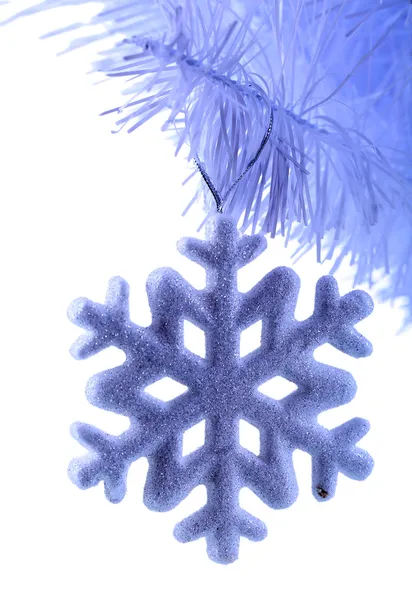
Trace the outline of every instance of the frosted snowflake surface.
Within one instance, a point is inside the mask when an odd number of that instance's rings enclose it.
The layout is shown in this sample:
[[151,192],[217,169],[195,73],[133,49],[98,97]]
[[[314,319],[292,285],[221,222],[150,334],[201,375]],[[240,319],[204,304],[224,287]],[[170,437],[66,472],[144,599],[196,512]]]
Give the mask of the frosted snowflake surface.
[[[355,396],[356,384],[349,372],[315,361],[313,351],[326,342],[352,357],[368,356],[372,350],[370,344],[353,326],[372,312],[372,299],[364,291],[353,291],[341,297],[333,276],[322,277],[317,283],[313,315],[303,321],[297,321],[294,316],[300,281],[293,270],[285,267],[275,268],[247,293],[239,293],[237,286],[237,272],[266,249],[266,240],[262,235],[240,236],[232,220],[219,215],[209,226],[205,240],[187,238],[178,243],[179,251],[206,269],[206,288],[196,290],[173,269],[159,268],[148,277],[147,289],[152,318],[151,326],[141,327],[129,321],[128,284],[118,276],[110,280],[105,303],[99,304],[83,298],[74,301],[69,310],[69,318],[87,331],[72,347],[74,358],[84,359],[110,346],[123,350],[126,356],[124,364],[93,376],[87,386],[87,399],[96,406],[130,418],[130,429],[119,435],[110,435],[88,424],[73,424],[73,436],[90,451],[87,456],[74,460],[69,469],[70,478],[83,490],[104,481],[105,496],[112,502],[119,502],[125,497],[127,474],[131,463],[144,456],[148,458],[149,467],[144,492],[144,504],[151,510],[166,511],[175,507],[196,487],[203,484],[207,490],[207,501],[204,507],[177,525],[173,535],[185,543],[205,536],[209,558],[224,565],[237,559],[241,535],[256,542],[266,536],[266,525],[239,506],[239,489],[247,487],[272,509],[286,508],[296,500],[298,491],[292,459],[294,449],[304,450],[312,456],[313,494],[318,501],[330,500],[335,493],[338,471],[355,480],[364,480],[371,472],[374,463],[368,453],[355,445],[369,430],[369,422],[357,417],[329,431],[316,420],[321,412],[347,403]],[[171,378],[188,389],[167,403],[155,398],[146,389],[163,378]],[[205,332],[205,357],[201,358],[187,349],[184,343],[184,323],[185,319]],[[294,383],[298,388],[278,402],[257,389],[278,375]],[[261,345],[242,358],[239,350],[241,332],[259,320],[262,324]],[[185,457],[182,453],[183,435],[188,429],[205,420],[205,444]],[[239,420],[246,420],[260,432],[259,456],[242,447],[239,441]]]

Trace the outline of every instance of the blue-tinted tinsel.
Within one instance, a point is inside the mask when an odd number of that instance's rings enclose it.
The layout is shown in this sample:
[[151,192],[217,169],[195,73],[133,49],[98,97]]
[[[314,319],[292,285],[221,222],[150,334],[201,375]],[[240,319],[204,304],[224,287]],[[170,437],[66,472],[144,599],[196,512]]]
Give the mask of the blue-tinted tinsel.
[[[165,129],[170,129],[176,141],[176,152],[189,147],[188,159],[198,156],[214,185],[224,199],[224,212],[233,215],[242,227],[300,239],[301,253],[316,244],[319,259],[332,258],[335,270],[347,254],[356,266],[356,283],[369,282],[384,271],[392,274],[384,298],[406,297],[412,321],[412,107],[412,7],[409,0],[163,0],[101,0],[102,9],[86,25],[103,25],[105,30],[81,38],[82,23],[70,24],[64,29],[72,38],[68,50],[112,35],[113,47],[100,55],[93,68],[115,78],[127,78],[125,101],[113,110],[118,128],[131,132],[162,111],[165,116]],[[90,0],[46,0],[4,22],[56,7],[88,4]],[[268,141],[255,164],[231,191],[227,192],[257,152],[271,119],[273,123]]]

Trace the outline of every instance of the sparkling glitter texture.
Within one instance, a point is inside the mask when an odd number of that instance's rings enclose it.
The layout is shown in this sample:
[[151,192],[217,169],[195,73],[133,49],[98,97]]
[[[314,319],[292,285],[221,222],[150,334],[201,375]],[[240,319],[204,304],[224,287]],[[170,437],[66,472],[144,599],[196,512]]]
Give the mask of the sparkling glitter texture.
[[[93,405],[130,417],[130,429],[115,437],[81,422],[73,426],[73,436],[91,452],[85,457],[73,461],[69,470],[72,480],[83,490],[104,481],[106,497],[112,502],[121,502],[126,492],[127,471],[131,463],[143,456],[148,457],[149,467],[143,500],[150,510],[165,511],[174,508],[198,485],[205,484],[207,491],[207,503],[203,508],[178,524],[174,533],[179,541],[186,542],[205,537],[209,558],[224,565],[237,559],[241,535],[256,542],[266,536],[266,525],[239,507],[239,490],[247,486],[273,509],[286,508],[295,502],[298,492],[292,459],[294,449],[300,449],[312,455],[314,497],[321,502],[331,499],[335,493],[338,471],[356,480],[365,479],[372,471],[373,461],[366,452],[355,445],[369,430],[368,422],[357,417],[330,431],[317,423],[318,413],[349,402],[355,394],[356,385],[349,372],[314,361],[313,351],[326,342],[354,358],[371,354],[371,344],[352,326],[372,312],[373,304],[367,292],[353,291],[341,298],[333,276],[322,277],[317,283],[314,312],[306,321],[295,321],[294,314],[300,282],[294,271],[284,267],[274,269],[246,294],[237,290],[237,271],[266,250],[266,240],[262,235],[240,236],[232,219],[218,215],[209,226],[205,241],[188,237],[177,245],[183,254],[207,269],[206,289],[196,290],[172,269],[162,268],[152,273],[146,284],[153,319],[149,328],[139,327],[129,320],[127,282],[117,277],[110,280],[105,304],[98,304],[85,299],[74,300],[69,310],[69,318],[87,331],[72,347],[73,356],[81,360],[111,346],[116,346],[126,353],[124,364],[95,375],[87,385],[87,398]],[[146,388],[166,376],[187,387],[187,391],[166,403],[150,395]],[[206,343],[205,359],[185,349],[183,330],[186,319],[204,331]],[[297,389],[278,402],[258,391],[260,385],[278,375],[296,384]],[[262,323],[261,346],[240,359],[239,350],[241,332],[260,319]],[[205,423],[205,444],[187,456],[182,456],[183,433],[204,419]],[[258,456],[239,445],[239,419],[258,427],[260,434],[260,450]]]

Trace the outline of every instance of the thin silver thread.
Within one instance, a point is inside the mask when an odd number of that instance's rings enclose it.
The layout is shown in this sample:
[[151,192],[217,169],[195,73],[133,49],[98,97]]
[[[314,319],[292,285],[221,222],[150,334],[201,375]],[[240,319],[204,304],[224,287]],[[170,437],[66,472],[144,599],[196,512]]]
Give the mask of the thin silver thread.
[[271,109],[269,125],[262,141],[255,155],[243,172],[232,184],[222,198],[218,191],[216,189],[207,173],[205,168],[198,155],[197,154],[194,160],[197,167],[214,198],[216,204],[217,212],[222,213],[223,211],[223,206],[230,193],[239,183],[254,165],[258,160],[270,137],[273,129],[273,109]]
[[255,156],[248,164],[246,168],[242,174],[235,180],[228,190],[224,196],[223,201],[227,201],[226,200],[229,194],[254,165],[257,161],[268,141],[272,132],[273,126],[273,110],[271,110],[270,119],[269,125],[264,137],[258,150]]
[[222,213],[223,211],[223,202],[218,192],[211,181],[205,169],[197,154],[194,160],[196,165],[202,176],[213,196],[216,204],[217,212]]

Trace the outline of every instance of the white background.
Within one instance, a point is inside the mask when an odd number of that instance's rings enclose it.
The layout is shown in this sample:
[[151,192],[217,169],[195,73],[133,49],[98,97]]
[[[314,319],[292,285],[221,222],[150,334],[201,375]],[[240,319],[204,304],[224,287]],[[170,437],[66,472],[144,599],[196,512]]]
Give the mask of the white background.
[[[268,524],[269,536],[259,544],[242,541],[239,561],[226,567],[207,560],[204,540],[182,546],[172,536],[173,525],[204,502],[204,490],[199,489],[172,513],[150,513],[141,503],[146,467],[144,458],[131,468],[127,496],[119,506],[106,502],[101,485],[82,493],[66,477],[66,465],[83,450],[69,436],[70,423],[82,419],[115,434],[125,428],[126,420],[89,406],[84,396],[85,382],[96,371],[114,366],[120,357],[113,350],[77,364],[67,351],[79,332],[66,318],[67,304],[79,295],[103,302],[107,279],[119,273],[131,286],[132,319],[143,326],[151,322],[144,285],[150,271],[164,264],[176,268],[196,286],[202,287],[202,271],[174,250],[177,238],[194,234],[200,218],[200,208],[184,219],[179,216],[192,193],[180,184],[189,172],[183,159],[174,159],[173,146],[159,130],[159,122],[131,134],[111,135],[112,117],[97,117],[98,113],[119,103],[120,82],[96,86],[84,75],[94,54],[93,48],[56,58],[55,53],[65,47],[65,39],[38,41],[39,35],[88,13],[77,8],[35,17],[0,30],[1,290],[1,448],[0,543],[4,555],[1,563],[0,596],[6,600],[129,599],[253,598],[316,599],[412,598],[410,573],[411,505],[411,332],[396,337],[402,318],[401,308],[381,304],[358,328],[374,343],[374,356],[356,361],[326,347],[319,350],[316,358],[351,370],[358,383],[358,394],[351,404],[323,415],[320,422],[331,427],[355,415],[370,419],[371,431],[361,443],[375,458],[376,467],[369,480],[359,483],[340,476],[336,498],[320,505],[311,495],[309,456],[296,452],[296,464],[300,493],[298,501],[286,511],[271,511],[246,491],[241,503]],[[269,243],[268,252],[238,277],[241,291],[247,290],[267,271],[281,264],[293,264],[279,241]],[[297,316],[302,319],[311,313],[315,280],[328,271],[309,256],[296,266],[303,283]],[[342,293],[350,290],[349,269],[338,276]]]

